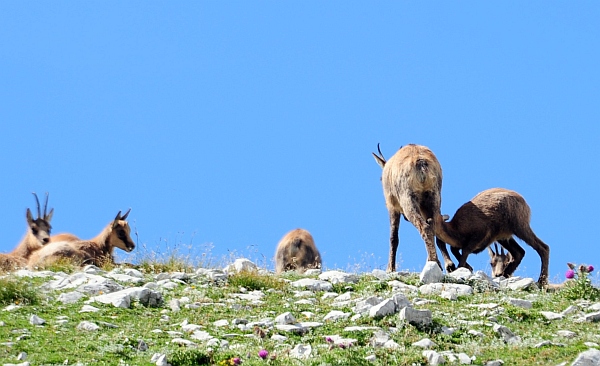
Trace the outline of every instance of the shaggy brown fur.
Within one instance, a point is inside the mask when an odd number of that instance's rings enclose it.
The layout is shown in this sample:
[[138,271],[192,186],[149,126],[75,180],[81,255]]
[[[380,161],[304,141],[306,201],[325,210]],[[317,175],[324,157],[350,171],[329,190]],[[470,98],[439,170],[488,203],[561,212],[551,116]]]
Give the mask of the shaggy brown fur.
[[520,263],[525,253],[524,249],[513,239],[513,235],[518,237],[536,250],[541,260],[541,269],[538,283],[542,286],[548,285],[549,247],[535,235],[530,226],[530,208],[523,197],[516,192],[500,188],[495,188],[481,192],[458,209],[451,221],[445,223],[442,215],[436,214],[435,219],[436,234],[439,246],[450,245],[453,253],[459,260],[459,267],[468,267],[467,258],[470,253],[479,253],[496,241],[508,250],[513,259],[505,268],[502,275],[508,277],[512,275]]
[[301,229],[295,229],[286,234],[279,242],[275,253],[276,269],[277,274],[290,270],[295,270],[300,273],[304,273],[307,269],[316,268],[321,268],[321,256],[315,245],[313,237],[307,230]]
[[94,238],[86,241],[69,241],[53,242],[35,253],[28,262],[28,268],[34,268],[54,262],[63,258],[70,259],[79,265],[93,264],[97,266],[101,266],[106,263],[114,263],[113,251],[115,247],[130,252],[135,248],[135,244],[130,236],[130,228],[126,220],[130,210],[126,214],[122,216],[120,211],[112,222],[106,226],[100,234]]
[[26,210],[26,218],[28,226],[26,234],[13,251],[7,254],[0,254],[0,270],[9,271],[25,267],[30,256],[36,251],[40,249],[49,242],[51,227],[50,222],[53,215],[53,208],[47,213],[48,194],[46,196],[43,217],[41,213],[39,201],[37,195],[34,193],[36,199],[38,218],[34,219],[29,208]]
[[[381,180],[387,209],[389,213],[390,223],[390,250],[387,271],[392,272],[396,270],[396,254],[399,240],[398,235],[401,214],[417,228],[425,243],[427,254],[427,261],[434,261],[439,263],[434,242],[434,231],[433,224],[429,224],[427,220],[440,213],[442,180],[442,169],[434,153],[428,147],[412,144],[401,147],[387,162],[378,146],[379,155],[372,153],[376,161],[383,169]],[[452,262],[446,250],[442,251],[445,261]]]

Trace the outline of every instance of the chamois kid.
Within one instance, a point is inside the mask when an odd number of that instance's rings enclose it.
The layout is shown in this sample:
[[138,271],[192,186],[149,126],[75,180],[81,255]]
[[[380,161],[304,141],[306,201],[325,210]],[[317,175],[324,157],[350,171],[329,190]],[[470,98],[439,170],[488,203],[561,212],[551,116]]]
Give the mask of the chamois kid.
[[25,267],[30,256],[36,251],[40,249],[49,242],[51,227],[50,223],[53,213],[53,208],[47,214],[48,193],[46,196],[43,217],[41,213],[39,200],[36,194],[33,192],[37,205],[37,212],[38,218],[34,219],[29,208],[26,211],[26,218],[28,226],[26,234],[13,251],[7,254],[0,254],[0,270],[10,271],[18,268]]
[[[386,206],[389,214],[390,226],[390,250],[387,271],[392,272],[396,270],[396,255],[399,241],[398,234],[401,214],[416,227],[425,243],[427,254],[427,261],[439,262],[434,241],[434,221],[427,221],[440,214],[442,179],[442,169],[434,153],[427,147],[420,145],[410,144],[400,148],[389,160],[385,159],[378,145],[378,154],[373,153],[375,160],[383,169],[381,178]],[[442,252],[446,263],[452,263],[445,246]]]
[[316,247],[313,237],[307,230],[301,229],[296,229],[289,232],[282,238],[278,244],[275,255],[276,267],[276,273],[280,274],[285,271],[292,270],[302,273],[311,268],[321,268],[322,263],[320,254]]
[[122,217],[120,210],[112,222],[107,225],[95,238],[88,240],[52,242],[41,250],[35,253],[30,259],[28,263],[28,268],[34,268],[51,263],[63,258],[74,261],[76,264],[81,265],[93,264],[97,266],[101,266],[106,263],[114,263],[113,250],[117,248],[130,252],[135,248],[135,244],[130,236],[130,228],[126,219],[130,211],[130,208]]
[[525,251],[514,239],[513,234],[535,249],[541,260],[541,269],[538,284],[545,287],[548,283],[549,247],[535,235],[530,226],[531,211],[524,198],[515,191],[499,188],[494,188],[481,192],[458,209],[451,221],[445,222],[442,215],[436,214],[434,218],[436,234],[439,247],[450,244],[453,254],[459,258],[458,266],[469,268],[467,258],[470,253],[479,253],[496,241],[508,250],[512,259],[504,269],[502,275],[508,277],[512,275],[524,257]]

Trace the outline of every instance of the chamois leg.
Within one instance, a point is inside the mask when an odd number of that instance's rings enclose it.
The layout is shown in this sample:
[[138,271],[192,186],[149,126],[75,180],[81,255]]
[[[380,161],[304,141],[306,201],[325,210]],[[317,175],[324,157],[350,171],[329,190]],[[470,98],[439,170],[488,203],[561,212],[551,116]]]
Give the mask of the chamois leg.
[[425,243],[427,254],[427,261],[435,261],[441,269],[443,268],[437,257],[436,247],[434,241],[434,235],[433,226],[428,224],[425,220],[428,218],[424,218],[421,213],[418,197],[412,194],[408,205],[401,206],[405,209],[404,214],[411,223],[416,227]]
[[[459,262],[462,256],[461,251],[459,248],[451,247],[451,250],[453,254]],[[465,263],[464,268],[466,268],[473,272],[473,267],[466,262]]]
[[452,272],[457,269],[456,268],[456,267],[449,255],[446,243],[444,242],[440,239],[436,237],[436,244],[442,254],[442,255],[444,259],[444,264],[445,268],[448,273]]
[[512,255],[512,259],[503,271],[502,276],[507,277],[512,276],[514,272],[521,262],[525,254],[525,251],[512,237],[508,239],[502,239],[496,240]]
[[389,210],[390,226],[390,249],[388,263],[387,272],[396,272],[396,255],[399,242],[399,238],[398,233],[399,233],[400,217],[400,213],[393,210]]
[[542,240],[537,237],[529,226],[523,228],[519,228],[518,232],[515,232],[515,235],[536,250],[541,260],[541,265],[540,276],[537,283],[541,286],[547,286],[548,282],[549,253],[550,250],[548,245],[543,242]]

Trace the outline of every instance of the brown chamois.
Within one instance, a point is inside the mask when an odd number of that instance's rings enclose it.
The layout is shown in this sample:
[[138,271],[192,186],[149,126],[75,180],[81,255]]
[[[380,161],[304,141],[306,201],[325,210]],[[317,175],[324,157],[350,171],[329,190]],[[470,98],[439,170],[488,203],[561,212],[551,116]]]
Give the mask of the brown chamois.
[[493,277],[499,277],[504,275],[506,267],[513,261],[512,255],[508,251],[506,252],[504,251],[504,247],[500,246],[500,250],[499,251],[497,243],[494,243],[494,251],[489,245],[488,252],[490,256],[490,263]]
[[58,234],[52,235],[50,238],[50,242],[55,242],[68,241],[66,242],[73,241],[80,241],[81,239],[75,235],[74,234],[66,233],[60,233]]
[[513,235],[524,241],[538,252],[541,260],[541,269],[538,284],[545,287],[548,283],[549,247],[535,235],[530,226],[531,211],[524,198],[515,191],[499,188],[494,188],[481,192],[470,201],[462,205],[456,212],[451,221],[445,222],[443,216],[438,214],[434,217],[436,234],[439,247],[449,244],[454,255],[460,257],[458,266],[468,268],[467,258],[470,253],[479,253],[496,241],[509,251],[512,260],[503,271],[502,275],[508,277],[512,275],[520,263],[525,253],[524,249],[514,240]]
[[308,269],[316,269],[321,268],[322,263],[320,254],[315,244],[312,236],[307,230],[301,229],[294,229],[286,234],[279,242],[275,253],[276,269],[276,273],[280,274],[285,271],[291,270],[295,270],[300,273],[304,272]]
[[69,241],[53,242],[43,248],[32,255],[28,263],[28,268],[34,268],[46,264],[54,262],[62,258],[73,260],[76,264],[81,265],[93,264],[97,266],[101,266],[106,263],[114,263],[113,251],[115,247],[130,252],[135,248],[135,244],[130,236],[130,228],[126,219],[131,209],[129,209],[122,217],[120,210],[115,219],[104,228],[101,233],[94,238],[89,240]]
[[26,211],[26,218],[28,226],[26,234],[13,251],[7,254],[0,254],[0,270],[7,271],[25,267],[30,256],[36,251],[40,249],[49,242],[51,227],[50,223],[53,213],[53,208],[47,214],[48,193],[46,196],[43,217],[41,213],[39,200],[36,194],[33,192],[37,205],[37,212],[38,218],[34,219],[29,208]]
[[[392,272],[396,270],[396,254],[399,241],[398,234],[401,214],[415,226],[424,240],[427,252],[427,261],[434,261],[440,264],[434,242],[434,222],[429,223],[428,220],[440,214],[442,179],[442,169],[435,155],[428,147],[412,144],[401,147],[387,162],[378,145],[379,155],[372,153],[376,161],[383,169],[381,180],[387,209],[389,214],[390,224],[390,250],[387,271]],[[442,253],[446,263],[452,262],[445,247]]]

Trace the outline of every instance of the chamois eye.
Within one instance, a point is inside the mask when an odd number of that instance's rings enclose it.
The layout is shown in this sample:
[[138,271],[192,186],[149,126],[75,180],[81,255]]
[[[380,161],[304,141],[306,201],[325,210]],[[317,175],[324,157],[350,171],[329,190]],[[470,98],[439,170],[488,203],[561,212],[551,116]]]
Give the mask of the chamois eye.
[[38,234],[39,230],[37,228],[33,227],[31,229],[33,234],[36,235]]

